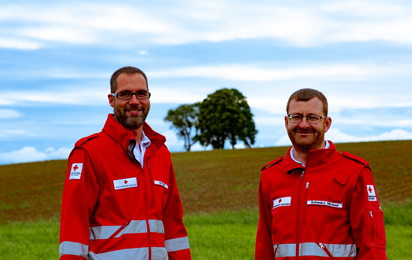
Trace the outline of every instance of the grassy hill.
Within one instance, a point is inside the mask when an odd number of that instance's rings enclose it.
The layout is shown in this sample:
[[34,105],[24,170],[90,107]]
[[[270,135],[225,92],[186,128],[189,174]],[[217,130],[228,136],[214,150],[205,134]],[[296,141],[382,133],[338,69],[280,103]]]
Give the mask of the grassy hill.
[[[268,162],[285,154],[287,147],[272,147],[270,148],[261,148],[234,150],[225,150],[182,153],[173,153],[172,158],[179,188],[184,208],[185,214],[210,213],[226,211],[236,211],[256,208],[258,199],[257,192],[260,175],[260,168]],[[67,160],[50,161],[0,166],[0,220],[5,221],[17,220],[21,221],[53,218],[60,214],[61,199],[67,164]],[[403,203],[412,198],[412,161],[409,153],[412,141],[387,141],[381,142],[347,143],[337,144],[338,151],[343,150],[364,158],[370,162],[381,204],[386,205],[390,203]]]

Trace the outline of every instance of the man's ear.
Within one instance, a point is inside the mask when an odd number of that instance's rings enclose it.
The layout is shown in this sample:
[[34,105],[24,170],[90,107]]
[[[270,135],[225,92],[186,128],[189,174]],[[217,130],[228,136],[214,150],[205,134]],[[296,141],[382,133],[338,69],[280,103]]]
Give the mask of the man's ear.
[[108,94],[108,98],[110,106],[113,107],[114,107],[114,96],[113,96],[110,94]]
[[287,128],[289,121],[289,120],[288,116],[285,116],[284,120],[285,118],[285,127]]
[[332,122],[332,119],[330,117],[326,117],[328,118],[325,118],[325,133],[328,131],[331,126]]

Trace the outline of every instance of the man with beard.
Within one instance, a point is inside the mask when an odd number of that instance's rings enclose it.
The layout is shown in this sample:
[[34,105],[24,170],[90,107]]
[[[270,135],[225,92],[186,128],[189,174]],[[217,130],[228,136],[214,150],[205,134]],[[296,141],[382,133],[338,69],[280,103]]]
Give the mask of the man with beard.
[[326,97],[319,91],[312,89],[301,89],[291,95],[286,108],[285,125],[290,139],[293,145],[284,156],[265,165],[262,169],[259,190],[259,221],[256,240],[255,259],[312,259],[336,259],[381,260],[386,259],[383,213],[380,207],[370,168],[368,162],[346,152],[338,152],[334,144],[324,139],[325,133],[329,130],[332,121],[328,114],[328,105]]
[[191,257],[186,230],[182,220],[183,216],[182,205],[177,187],[170,153],[165,145],[165,137],[153,131],[145,121],[150,109],[150,95],[146,75],[139,69],[132,67],[125,67],[115,71],[110,80],[111,92],[108,96],[109,102],[114,110],[114,114],[110,114],[101,132],[79,140],[70,154],[68,167],[63,194],[60,236],[60,259],[132,259],[136,260],[167,259],[189,260]]

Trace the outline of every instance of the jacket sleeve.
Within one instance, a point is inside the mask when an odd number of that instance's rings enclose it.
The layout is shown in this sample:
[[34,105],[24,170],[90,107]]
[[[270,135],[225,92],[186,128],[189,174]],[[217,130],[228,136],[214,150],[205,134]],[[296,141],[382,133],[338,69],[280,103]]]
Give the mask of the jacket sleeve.
[[370,168],[366,166],[363,169],[358,179],[352,195],[350,206],[350,211],[349,216],[354,239],[357,249],[357,260],[367,260],[371,259],[378,260],[387,260],[385,247],[386,243],[385,232],[383,218],[383,212],[380,207]]
[[90,230],[89,229],[89,222],[97,200],[99,189],[95,172],[89,157],[85,150],[80,148],[75,148],[70,155],[68,162],[68,167],[64,186],[62,203],[60,233],[60,241],[59,252],[60,260],[81,260],[88,259]]
[[255,250],[255,260],[274,259],[274,249],[272,241],[271,233],[272,219],[271,210],[271,206],[267,202],[263,189],[263,181],[261,177],[259,188],[259,219],[257,231]]
[[168,201],[163,213],[163,220],[165,232],[165,247],[168,253],[169,260],[191,260],[191,256],[189,242],[187,232],[183,222],[183,210],[181,201],[177,186],[174,172],[172,164],[169,171],[169,196]]

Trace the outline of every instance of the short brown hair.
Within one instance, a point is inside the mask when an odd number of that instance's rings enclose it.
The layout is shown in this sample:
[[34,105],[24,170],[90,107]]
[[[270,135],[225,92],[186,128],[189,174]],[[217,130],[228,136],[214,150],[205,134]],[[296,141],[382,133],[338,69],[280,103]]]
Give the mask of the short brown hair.
[[110,80],[111,93],[115,93],[115,92],[117,88],[117,79],[120,74],[125,73],[130,75],[137,74],[141,74],[145,79],[147,88],[148,90],[148,81],[146,76],[144,72],[141,70],[135,67],[129,66],[125,66],[127,67],[123,67],[114,72]]
[[328,116],[328,103],[326,97],[320,91],[313,89],[308,88],[304,88],[294,92],[290,97],[287,104],[286,109],[287,114],[289,111],[289,106],[292,100],[301,101],[308,101],[316,97],[322,102],[323,106],[323,110],[324,116]]

